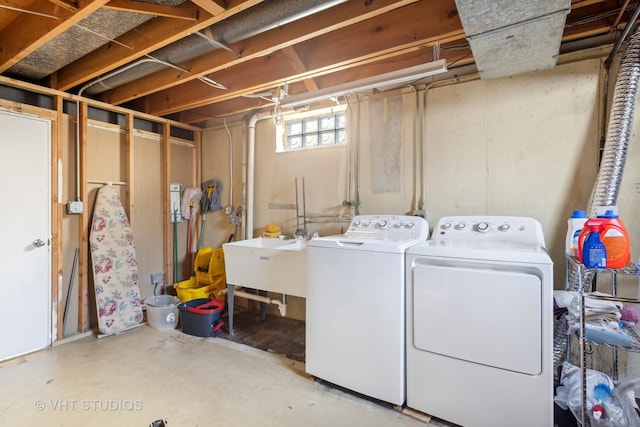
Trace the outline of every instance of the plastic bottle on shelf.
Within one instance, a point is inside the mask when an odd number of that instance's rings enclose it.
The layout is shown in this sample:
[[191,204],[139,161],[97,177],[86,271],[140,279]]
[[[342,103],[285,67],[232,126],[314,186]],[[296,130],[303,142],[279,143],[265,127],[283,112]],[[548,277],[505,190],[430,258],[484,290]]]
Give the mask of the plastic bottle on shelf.
[[565,252],[570,256],[576,256],[576,252],[578,244],[578,239],[582,230],[587,219],[586,211],[582,210],[574,210],[571,217],[568,219],[568,223],[566,239],[565,246]]
[[602,242],[600,236],[603,229],[603,219],[597,218],[591,218],[586,221],[578,241],[577,258],[582,263],[588,268],[593,268],[602,269],[607,267],[607,253],[605,245]]
[[630,263],[630,241],[628,233],[623,223],[618,216],[617,208],[615,206],[597,207],[597,218],[603,220],[601,235],[601,242],[605,245],[607,253],[607,268],[623,268]]

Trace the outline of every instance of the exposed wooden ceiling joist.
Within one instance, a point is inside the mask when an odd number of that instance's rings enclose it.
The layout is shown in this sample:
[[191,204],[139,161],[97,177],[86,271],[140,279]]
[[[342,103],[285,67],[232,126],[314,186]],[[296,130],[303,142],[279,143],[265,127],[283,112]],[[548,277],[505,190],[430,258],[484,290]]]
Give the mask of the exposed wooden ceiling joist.
[[92,53],[70,64],[57,72],[57,89],[65,91],[102,75],[191,34],[259,3],[264,0],[246,0],[240,2],[236,0],[234,6],[226,9],[223,13],[213,16],[203,11],[196,21],[178,21],[169,18],[159,17],[145,23],[134,30],[116,39],[119,43],[109,43]]
[[128,0],[110,0],[105,6],[105,8],[109,9],[154,15],[154,16],[188,20],[193,21],[197,20],[198,8],[193,4],[188,1],[177,6],[167,6]]
[[384,0],[367,5],[363,2],[348,2],[316,14],[310,17],[258,35],[231,45],[231,49],[242,53],[241,57],[237,57],[222,49],[214,51],[207,55],[179,65],[189,70],[189,73],[167,69],[144,78],[121,86],[105,93],[100,98],[104,101],[118,105],[136,98],[171,88],[178,85],[221,70],[238,65],[286,47],[335,31],[354,25],[364,20],[375,18],[403,6],[416,2],[417,0]]
[[[20,78],[20,72],[32,72],[35,77],[26,76],[24,80],[75,93],[81,88],[92,88],[83,94],[114,105],[124,105],[142,112],[179,118],[189,123],[197,123],[211,117],[236,114],[272,105],[271,93],[286,83],[291,96],[307,93],[430,61],[436,44],[440,45],[440,57],[446,59],[450,68],[471,64],[474,60],[458,15],[455,0],[379,0],[373,1],[307,0],[303,4],[296,0],[164,0],[143,2],[131,0],[0,0],[14,9],[0,8],[0,72],[11,78]],[[638,3],[627,0],[572,0],[562,39],[564,52],[585,46],[601,46],[621,34]],[[68,39],[78,34],[74,29],[97,22],[112,35],[77,54],[83,40]],[[162,53],[164,66],[148,66],[149,70],[111,81],[110,76],[131,70],[141,61],[148,61],[155,52]],[[193,54],[173,57],[178,42],[188,37],[180,46],[193,46],[195,32],[202,33],[212,46],[200,44]],[[251,24],[227,40],[226,33],[237,22],[250,23],[252,15],[261,27],[254,32]],[[220,82],[229,89],[216,89],[198,80],[205,77]],[[46,74],[36,73],[40,61],[47,66],[58,60]],[[120,27],[117,17],[128,17],[136,24]],[[69,52],[56,52],[64,41],[71,44]],[[104,16],[116,19],[112,22],[100,21]],[[79,37],[91,33],[91,27]],[[93,37],[101,36],[98,28]]]

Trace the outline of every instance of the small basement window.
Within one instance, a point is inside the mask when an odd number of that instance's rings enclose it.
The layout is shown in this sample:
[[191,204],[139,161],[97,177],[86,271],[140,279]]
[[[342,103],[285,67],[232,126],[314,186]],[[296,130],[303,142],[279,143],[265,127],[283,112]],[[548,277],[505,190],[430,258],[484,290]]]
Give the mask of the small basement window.
[[279,126],[277,126],[277,146],[276,151],[280,152],[327,146],[334,146],[346,143],[346,116],[345,114],[346,106],[341,106],[332,108],[303,113],[298,113],[284,116]]

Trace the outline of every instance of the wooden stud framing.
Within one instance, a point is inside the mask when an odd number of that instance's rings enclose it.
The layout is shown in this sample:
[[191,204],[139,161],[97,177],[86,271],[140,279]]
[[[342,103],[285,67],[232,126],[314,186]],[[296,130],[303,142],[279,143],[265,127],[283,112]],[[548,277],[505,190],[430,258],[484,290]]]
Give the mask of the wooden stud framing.
[[170,193],[169,188],[171,176],[170,157],[170,125],[165,122],[163,126],[162,143],[162,172],[163,190],[163,217],[162,221],[163,227],[163,239],[164,243],[163,260],[164,269],[168,279],[170,271],[173,271],[173,263],[171,255],[173,248],[173,244],[171,238],[170,222],[168,219],[170,214],[169,210],[170,206]]
[[87,151],[88,147],[87,139],[88,105],[84,102],[79,102],[76,120],[79,127],[79,153],[80,187],[81,200],[85,201],[85,205],[83,211],[79,216],[78,225],[79,246],[78,269],[78,332],[82,333],[87,331],[89,327],[88,294],[88,278],[91,266],[89,260],[89,219],[87,214],[86,203],[88,194],[87,185],[87,169],[86,167],[88,155]]
[[[88,194],[87,185],[87,173],[88,143],[87,139],[88,107],[90,106],[125,115],[126,121],[126,162],[127,197],[130,202],[130,217],[135,217],[135,207],[133,193],[133,135],[135,131],[133,123],[135,117],[163,124],[162,147],[162,177],[164,185],[163,195],[163,238],[164,242],[163,261],[167,272],[171,266],[171,251],[169,221],[170,145],[170,136],[171,126],[194,132],[194,142],[197,153],[195,163],[197,170],[194,174],[199,180],[201,172],[199,163],[200,153],[201,129],[197,127],[111,105],[36,85],[0,76],[0,84],[53,97],[55,110],[0,99],[0,108],[15,112],[31,114],[51,120],[52,124],[51,173],[52,233],[51,240],[52,262],[51,272],[52,288],[52,327],[58,340],[64,337],[63,317],[64,307],[64,286],[60,286],[63,276],[63,222],[64,210],[63,195],[58,193],[58,170],[63,154],[64,141],[62,137],[63,105],[64,100],[75,102],[79,106],[76,119],[80,125],[79,151],[80,167],[80,198],[86,203]],[[84,212],[78,216],[78,242],[79,252],[76,281],[78,288],[78,332],[85,332],[90,328],[88,282],[91,272],[88,241],[90,217],[87,213],[88,207],[85,203]],[[75,166],[75,159],[66,159],[70,169]]]
[[63,230],[62,223],[63,211],[62,194],[60,194],[60,185],[59,178],[62,174],[62,159],[63,155],[62,142],[62,136],[63,102],[61,96],[55,96],[54,100],[57,116],[56,120],[51,122],[51,228],[51,259],[52,307],[52,324],[55,324],[55,335],[54,340],[61,340],[64,336],[64,318],[65,302],[63,290]]
[[125,181],[127,184],[125,187],[125,191],[127,203],[128,218],[130,224],[134,224],[135,212],[134,183],[135,177],[133,172],[134,152],[134,139],[133,135],[134,131],[134,118],[133,114],[129,113],[125,115]]

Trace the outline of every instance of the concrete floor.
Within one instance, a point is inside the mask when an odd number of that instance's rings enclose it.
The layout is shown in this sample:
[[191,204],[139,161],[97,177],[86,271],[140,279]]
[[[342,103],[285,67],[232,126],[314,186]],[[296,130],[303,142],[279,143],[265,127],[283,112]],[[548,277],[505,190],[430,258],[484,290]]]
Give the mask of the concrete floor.
[[220,338],[201,338],[185,335],[180,331],[160,332],[145,325],[115,336],[99,339],[89,336],[0,364],[0,418],[5,426],[147,426],[161,418],[170,427],[203,426],[347,426],[351,427],[442,426],[440,422],[419,420],[382,405],[314,380],[305,373],[303,363]]

